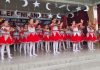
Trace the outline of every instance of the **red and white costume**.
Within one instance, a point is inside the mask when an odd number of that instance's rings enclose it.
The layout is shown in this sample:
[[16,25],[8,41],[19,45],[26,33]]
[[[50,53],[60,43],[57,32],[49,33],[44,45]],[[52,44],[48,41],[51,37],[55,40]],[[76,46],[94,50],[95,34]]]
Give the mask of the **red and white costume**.
[[70,41],[71,39],[71,31],[67,31],[66,30],[65,39]]
[[37,28],[37,30],[36,31],[38,36],[39,36],[41,42],[43,39],[43,33],[42,28]]
[[50,36],[50,32],[45,30],[44,32],[43,39],[45,41],[51,41]]
[[52,41],[60,41],[61,38],[60,35],[58,27],[59,26],[53,25],[51,29],[52,29],[51,38]]
[[24,41],[24,30],[21,30],[19,34],[20,36],[20,40],[19,38],[20,43],[24,43],[25,39]]
[[36,29],[35,31],[36,26],[31,26],[33,27],[28,26],[29,35],[28,36],[28,42],[36,42],[40,41],[40,39],[37,33],[36,34]]
[[66,40],[66,36],[64,31],[62,30],[60,30],[60,38],[61,36],[60,40],[62,41]]
[[91,28],[92,29],[88,28],[87,27],[88,34],[87,32],[86,41],[90,41],[95,42],[97,39],[94,33],[94,30]]
[[13,32],[13,36],[14,42],[15,44],[20,43],[19,38],[19,32],[17,31],[15,32]]
[[4,26],[1,28],[1,32],[2,34],[0,38],[1,41],[0,44],[9,44],[10,45],[14,43],[14,41],[11,35],[10,34],[9,29],[10,31],[10,27],[9,26],[7,27],[8,26]]
[[80,42],[82,38],[81,39],[81,35],[80,31],[79,31],[77,26],[74,26],[73,29],[73,33],[71,37],[71,41],[76,43]]

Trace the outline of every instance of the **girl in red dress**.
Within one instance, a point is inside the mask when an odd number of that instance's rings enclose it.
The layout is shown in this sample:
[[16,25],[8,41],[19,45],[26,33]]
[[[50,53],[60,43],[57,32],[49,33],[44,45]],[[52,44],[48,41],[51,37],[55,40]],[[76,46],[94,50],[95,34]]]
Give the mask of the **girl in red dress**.
[[24,43],[24,28],[25,27],[21,26],[19,31],[19,35],[20,39],[19,38],[20,46],[20,54],[21,54]]
[[19,32],[15,27],[15,31],[13,32],[14,44],[14,51],[16,51],[16,47],[18,49],[20,41],[19,43]]
[[[28,36],[28,40],[30,44],[30,50],[29,48],[30,52],[29,55],[32,56],[32,55],[37,56],[37,54],[35,52],[35,45],[39,40],[40,42],[40,39],[38,35],[36,33],[36,26],[37,26],[39,22],[40,21],[36,20],[35,24],[33,19],[32,19],[29,20],[28,29],[29,35]],[[33,54],[32,52],[33,50]]]
[[45,48],[46,52],[49,52],[50,50],[50,30],[48,25],[45,25],[43,32],[44,32],[43,39],[45,43]]
[[78,52],[79,51],[78,46],[79,41],[80,43],[80,35],[79,28],[78,28],[80,24],[76,24],[74,20],[72,23],[71,29],[72,27],[73,34],[72,32],[71,40],[73,43],[73,52]]
[[71,45],[71,33],[72,33],[69,26],[67,26],[65,30],[65,37],[67,49],[71,48],[70,43]]
[[58,24],[56,22],[56,18],[53,18],[51,21],[51,32],[52,30],[51,35],[51,39],[53,43],[53,51],[54,55],[59,53],[58,50],[58,43],[60,40],[60,36]]
[[39,24],[36,29],[37,35],[39,36],[40,40],[37,44],[37,52],[39,49],[39,47],[42,51],[43,49],[43,29],[41,25]]
[[82,44],[84,40],[85,36],[83,32],[83,28],[84,28],[83,24],[83,20],[81,18],[79,25],[80,23],[79,27],[79,31],[80,35],[78,36],[80,36],[80,40],[78,46],[79,44],[79,49],[82,49]]
[[23,40],[24,44],[23,43],[24,50],[24,54],[26,54],[24,55],[29,54],[29,44],[28,37],[29,33],[28,30],[28,26],[29,25],[25,24],[24,29],[24,40],[23,38],[24,42]]
[[38,34],[40,38],[40,42],[39,43],[42,51],[43,49],[43,29],[41,25],[38,25]]
[[59,50],[61,50],[62,47],[65,51],[66,48],[65,47],[65,32],[63,26],[63,22],[60,22],[59,26],[60,36],[59,46]]
[[0,40],[2,40],[1,49],[1,59],[4,60],[4,52],[5,46],[7,51],[8,57],[10,59],[12,59],[10,52],[10,44],[11,46],[14,42],[14,41],[10,34],[11,31],[14,31],[14,29],[10,26],[8,21],[5,20],[1,27],[1,30],[2,36]]
[[87,26],[87,33],[88,31],[86,38],[87,43],[88,41],[88,46],[89,50],[95,50],[94,47],[94,41],[95,43],[97,39],[95,33],[94,35],[94,31],[92,27],[93,26]]

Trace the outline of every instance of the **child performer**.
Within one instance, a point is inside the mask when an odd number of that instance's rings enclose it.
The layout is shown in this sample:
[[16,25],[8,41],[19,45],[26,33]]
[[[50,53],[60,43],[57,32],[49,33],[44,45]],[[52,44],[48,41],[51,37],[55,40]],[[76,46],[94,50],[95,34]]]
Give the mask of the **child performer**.
[[53,42],[53,51],[54,55],[58,54],[59,53],[58,50],[58,43],[60,40],[60,35],[58,27],[58,24],[56,22],[56,18],[52,18],[51,23],[51,29],[52,33],[51,34],[51,38]]
[[37,31],[38,35],[40,38],[39,46],[42,47],[39,49],[43,50],[43,29],[41,25],[39,24],[37,27]]
[[[63,46],[64,51],[66,49],[65,46],[65,34],[63,26],[63,22],[62,21],[59,25],[60,35],[60,40],[59,45],[60,43],[59,48],[60,51],[61,49]],[[61,43],[62,45],[62,46],[61,48]]]
[[87,26],[87,33],[88,31],[86,38],[86,39],[88,42],[88,46],[89,50],[95,50],[94,47],[94,42],[97,40],[95,35],[94,32],[94,28],[93,30],[92,26]]
[[44,31],[43,39],[45,42],[45,48],[46,52],[49,52],[50,50],[50,30],[48,25],[45,25],[44,29],[43,33]]
[[80,40],[80,33],[78,28],[80,24],[76,24],[74,20],[72,23],[72,28],[71,26],[73,33],[71,39],[73,43],[73,52],[78,52],[79,51],[78,46],[78,44]]
[[71,33],[72,33],[68,25],[65,30],[65,32],[66,36],[65,34],[66,38],[65,36],[66,41],[67,49],[71,48],[70,44],[71,42]]
[[10,52],[10,44],[11,46],[14,42],[14,41],[11,36],[10,33],[12,31],[14,31],[14,29],[10,26],[8,20],[7,22],[6,19],[1,27],[1,31],[2,35],[1,39],[0,39],[2,43],[1,46],[1,60],[4,60],[4,52],[5,46],[7,51],[8,57],[10,59],[12,59]]
[[[30,51],[29,55],[32,56],[32,55],[37,56],[37,54],[35,52],[35,46],[36,42],[38,42],[40,40],[36,33],[36,27],[38,23],[38,20],[36,20],[35,24],[33,19],[31,19],[29,20],[28,29],[29,35],[28,36],[28,40],[30,44]],[[33,54],[32,52],[33,49]]]
[[43,29],[41,25],[39,23],[36,29],[37,35],[39,36],[40,40],[37,44],[38,48],[37,49],[37,52],[39,47],[41,51],[42,49],[43,51]]
[[19,44],[19,32],[15,27],[15,31],[13,32],[14,44],[14,51],[18,50]]
[[83,20],[81,18],[79,25],[80,23],[79,27],[79,31],[80,41],[78,45],[79,45],[79,49],[82,49],[82,44],[84,40],[85,37],[83,31],[84,26],[83,25]]
[[25,24],[24,29],[24,40],[23,38],[24,42],[24,52],[25,56],[27,54],[29,54],[29,46],[28,37],[29,33],[28,30],[28,26],[29,25]]
[[24,43],[24,28],[25,27],[21,26],[19,31],[20,39],[19,38],[20,46],[20,55],[22,51],[22,48],[26,49],[23,47]]

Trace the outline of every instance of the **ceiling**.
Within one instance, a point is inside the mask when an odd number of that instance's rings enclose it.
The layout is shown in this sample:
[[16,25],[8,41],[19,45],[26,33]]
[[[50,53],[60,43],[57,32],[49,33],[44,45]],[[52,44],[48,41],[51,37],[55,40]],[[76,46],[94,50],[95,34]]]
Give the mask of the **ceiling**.
[[[0,0],[0,9],[11,10],[16,10],[23,11],[34,12],[47,13],[51,13],[55,14],[59,13],[64,14],[69,14],[67,13],[78,11],[76,9],[78,6],[81,7],[81,10],[87,9],[86,8],[85,4],[86,5],[95,5],[100,3],[100,0],[36,0],[41,3],[39,7],[35,8],[33,4],[33,2],[37,1],[35,0],[28,0],[29,3],[28,6],[24,7],[21,6],[24,4],[23,0],[11,0],[11,1],[10,5],[9,3],[5,3],[5,0]],[[46,3],[50,3],[49,8],[52,10],[47,10],[46,7]],[[65,7],[58,9],[60,8],[57,8],[62,5],[66,5]],[[71,5],[69,7],[70,11],[67,10],[66,7],[68,5]],[[58,7],[56,7],[56,3],[57,5]]]
[[69,3],[76,4],[80,4],[85,5],[83,4],[92,5],[100,4],[100,0],[43,0],[46,1],[58,2],[65,3]]

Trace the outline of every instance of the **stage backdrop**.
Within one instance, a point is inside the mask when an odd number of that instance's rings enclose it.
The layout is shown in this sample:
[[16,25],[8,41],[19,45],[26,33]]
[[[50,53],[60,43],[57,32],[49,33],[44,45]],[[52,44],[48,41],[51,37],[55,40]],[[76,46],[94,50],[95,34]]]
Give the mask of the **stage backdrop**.
[[69,25],[71,25],[72,21],[75,20],[78,24],[82,18],[84,20],[84,24],[82,25],[87,26],[88,24],[87,23],[89,20],[88,13],[85,11],[82,10],[80,11],[72,13],[74,14],[73,18],[71,13],[70,15],[69,13],[68,17],[68,21],[67,19]]
[[100,27],[100,19],[99,21],[100,17],[100,3],[98,6],[97,4],[97,8],[98,20],[98,24]]

